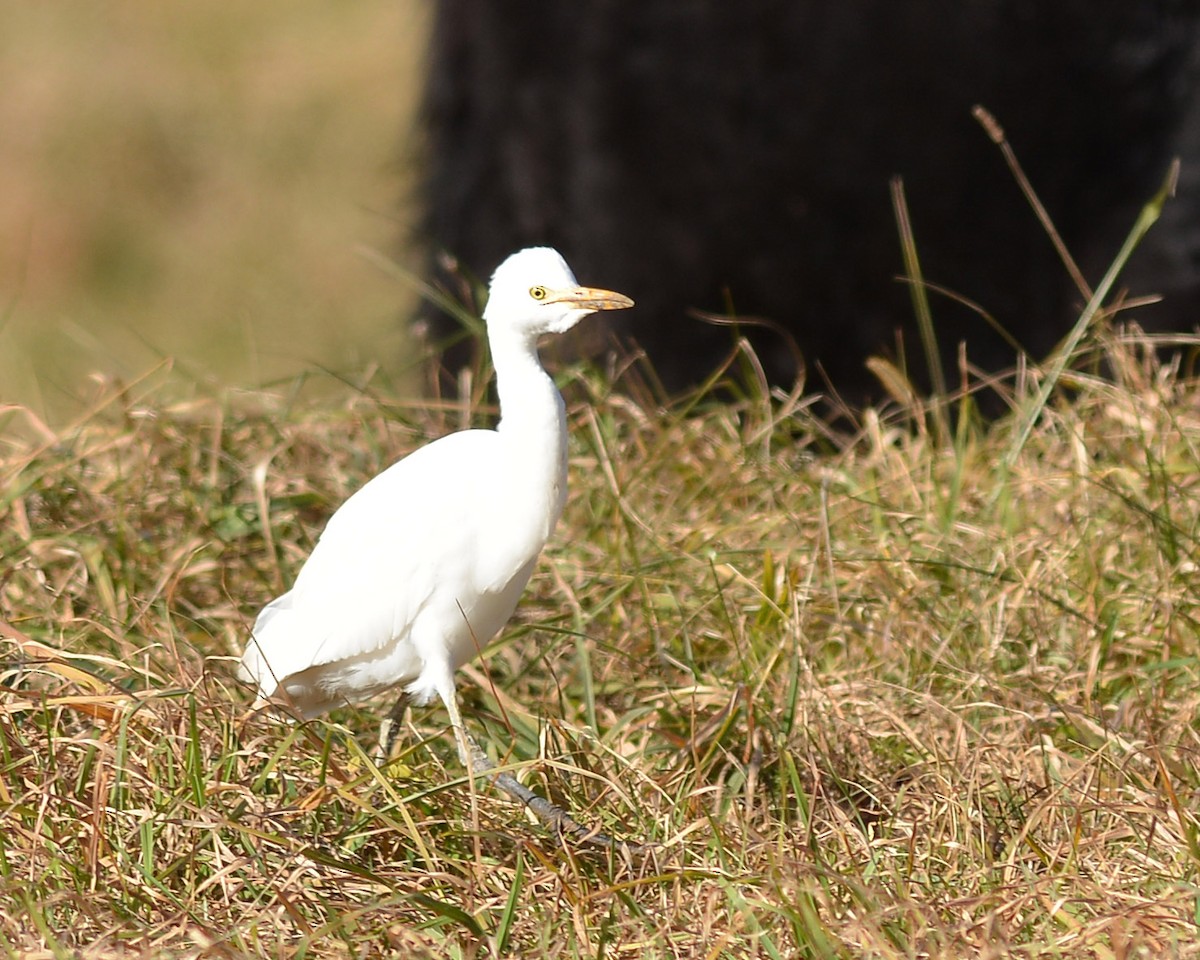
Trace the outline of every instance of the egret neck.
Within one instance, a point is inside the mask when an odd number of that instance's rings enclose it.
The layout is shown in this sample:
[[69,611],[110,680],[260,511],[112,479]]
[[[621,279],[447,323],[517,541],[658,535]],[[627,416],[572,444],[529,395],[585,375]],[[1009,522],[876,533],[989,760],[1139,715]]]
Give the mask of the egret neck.
[[564,509],[567,485],[566,417],[563,400],[552,379],[542,366],[538,356],[536,335],[506,328],[488,330],[499,400],[500,420],[496,429],[501,439],[507,463],[506,491],[511,500],[501,508],[509,509],[520,504],[536,504],[540,509],[519,512],[520,516],[544,516],[545,526],[537,532],[544,544]]

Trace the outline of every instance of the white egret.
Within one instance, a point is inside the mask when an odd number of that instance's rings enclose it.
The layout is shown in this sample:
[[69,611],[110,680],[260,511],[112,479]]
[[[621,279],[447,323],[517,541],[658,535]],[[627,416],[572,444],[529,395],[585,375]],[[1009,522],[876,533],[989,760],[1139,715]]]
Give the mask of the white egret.
[[[631,307],[631,299],[611,291],[580,286],[562,257],[550,248],[529,248],[512,255],[495,270],[484,314],[500,403],[500,420],[495,430],[467,430],[445,436],[411,453],[365,484],[334,513],[290,591],[267,604],[258,617],[241,661],[239,677],[258,686],[257,705],[272,701],[287,704],[304,719],[399,686],[412,701],[423,704],[438,695],[448,710],[461,761],[476,772],[492,766],[466,734],[457,704],[454,676],[507,622],[564,507],[567,487],[566,417],[562,398],[537,356],[540,335],[565,332],[593,312]],[[501,786],[538,810],[538,803],[557,810],[507,776]]]

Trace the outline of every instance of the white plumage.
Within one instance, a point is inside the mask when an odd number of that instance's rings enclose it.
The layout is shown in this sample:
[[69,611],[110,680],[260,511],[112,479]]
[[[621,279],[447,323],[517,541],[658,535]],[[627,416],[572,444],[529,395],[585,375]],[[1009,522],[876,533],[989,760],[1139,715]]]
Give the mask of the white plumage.
[[268,604],[259,615],[241,661],[239,677],[258,686],[258,700],[284,702],[306,718],[400,685],[418,703],[439,695],[449,711],[464,762],[468,745],[456,704],[453,674],[493,637],[511,616],[539,555],[562,512],[566,494],[566,422],[562,399],[537,357],[537,340],[542,334],[564,332],[593,311],[629,308],[633,301],[610,291],[580,287],[562,257],[549,248],[529,248],[509,257],[493,274],[485,316],[502,414],[496,430],[468,430],[443,437],[405,457],[364,485],[333,515],[291,590]]

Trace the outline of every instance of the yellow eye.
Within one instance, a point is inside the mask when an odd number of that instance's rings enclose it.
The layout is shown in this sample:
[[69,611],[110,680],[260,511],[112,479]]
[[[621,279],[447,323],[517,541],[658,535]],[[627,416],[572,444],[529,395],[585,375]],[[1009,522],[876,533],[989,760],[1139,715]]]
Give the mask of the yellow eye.
[[547,291],[545,287],[541,286],[535,286],[529,289],[530,296],[535,300],[540,301],[544,300],[547,296]]

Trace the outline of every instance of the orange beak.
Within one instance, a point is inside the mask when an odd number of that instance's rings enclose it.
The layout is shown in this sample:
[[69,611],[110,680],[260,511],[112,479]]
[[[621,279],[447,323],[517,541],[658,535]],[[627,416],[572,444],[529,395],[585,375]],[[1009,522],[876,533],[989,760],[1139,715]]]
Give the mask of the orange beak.
[[551,290],[544,303],[566,303],[581,310],[600,311],[626,309],[634,305],[634,300],[616,292],[603,289],[587,287],[578,287],[571,289]]

